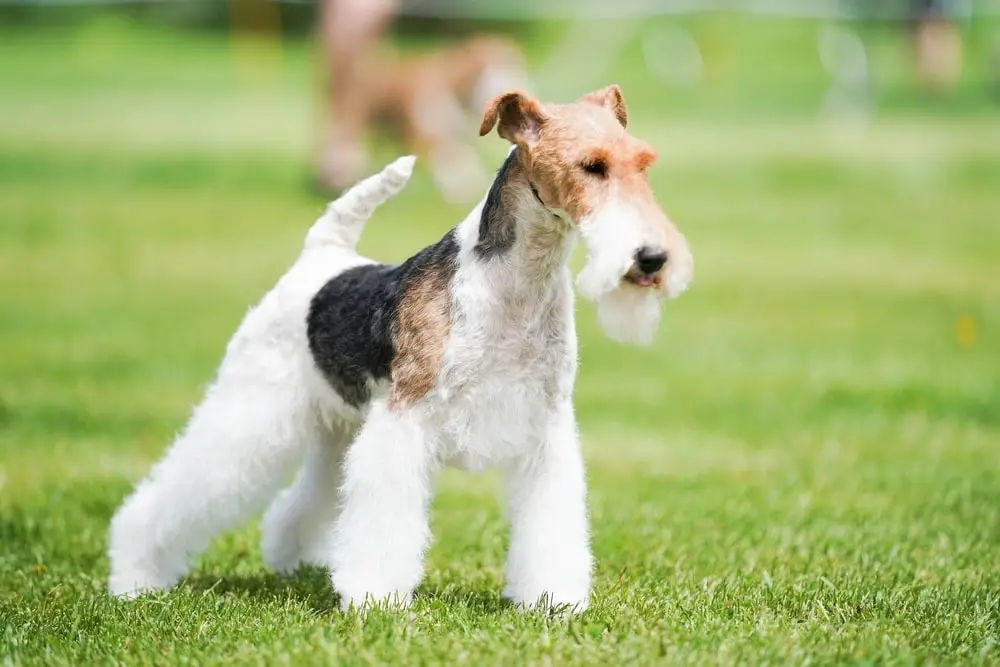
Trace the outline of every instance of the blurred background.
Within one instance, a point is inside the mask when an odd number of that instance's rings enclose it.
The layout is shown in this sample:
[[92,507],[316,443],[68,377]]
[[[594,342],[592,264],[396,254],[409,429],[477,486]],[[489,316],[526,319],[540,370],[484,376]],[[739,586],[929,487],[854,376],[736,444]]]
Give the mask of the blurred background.
[[310,168],[308,177],[319,192],[335,193],[374,168],[372,150],[419,152],[442,199],[456,206],[477,200],[492,172],[477,154],[487,150],[471,131],[487,98],[512,87],[527,88],[546,99],[567,100],[611,80],[622,83],[639,119],[662,126],[679,119],[708,121],[810,119],[859,128],[886,114],[969,116],[994,112],[1000,102],[1000,3],[989,0],[657,0],[510,2],[461,0],[5,0],[0,3],[5,53],[5,124],[13,136],[92,141],[109,148],[161,143],[179,150],[182,143],[266,150],[278,147]]
[[869,417],[891,430],[910,417],[997,426],[1000,170],[1000,3],[963,1],[587,1],[299,0],[1,0],[0,5],[0,383],[0,425],[7,483],[31,488],[74,470],[123,479],[140,474],[187,414],[241,315],[292,261],[310,222],[339,188],[404,151],[421,154],[420,169],[406,192],[377,215],[363,238],[362,251],[385,261],[399,260],[445,233],[484,192],[507,147],[498,138],[475,136],[485,98],[512,85],[526,87],[546,101],[568,100],[614,81],[624,87],[633,132],[661,151],[652,177],[660,199],[692,242],[697,260],[697,288],[670,308],[653,351],[616,347],[598,334],[588,305],[582,304],[581,419],[596,441],[646,434],[667,466],[686,443],[702,457],[707,442],[756,451],[780,446],[790,434],[841,441]]
[[[582,363],[575,397],[589,466],[599,596],[624,610],[644,597],[684,607],[690,594],[726,626],[653,609],[644,624],[679,618],[674,636],[708,651],[692,660],[703,664],[715,655],[715,627],[735,641],[774,629],[760,646],[814,642],[820,661],[922,645],[932,616],[941,658],[961,649],[996,656],[996,630],[972,621],[996,605],[978,594],[997,590],[1000,441],[1000,2],[983,0],[613,0],[324,0],[0,0],[0,544],[0,589],[16,591],[20,620],[6,627],[41,652],[52,632],[78,641],[76,620],[35,613],[57,588],[68,610],[102,596],[106,521],[129,488],[161,454],[208,382],[238,321],[294,260],[309,225],[342,186],[406,151],[422,155],[411,185],[369,222],[360,250],[382,261],[399,261],[447,232],[482,195],[507,149],[502,139],[476,136],[484,97],[514,84],[548,101],[567,101],[615,81],[624,88],[632,131],[661,152],[650,174],[658,198],[692,244],[697,262],[693,289],[667,306],[658,339],[650,349],[618,346],[601,336],[590,304],[578,305]],[[448,474],[438,501],[428,583],[432,590],[500,590],[504,532],[493,483]],[[209,576],[263,577],[252,525],[224,539],[198,567]],[[832,611],[810,631],[798,623],[802,590]],[[740,602],[759,592],[759,567],[768,583],[767,614]],[[250,624],[237,625],[224,639],[259,646]],[[737,602],[697,597],[723,579]],[[194,619],[167,642],[176,647],[201,634]],[[152,622],[139,648],[165,637]],[[260,579],[265,590],[283,591],[280,580]],[[635,636],[626,615],[620,638]]]
[[[509,86],[526,87],[546,101],[569,100],[614,81],[622,85],[630,110],[630,129],[662,153],[652,177],[661,201],[691,240],[697,260],[697,288],[670,308],[653,352],[615,346],[598,335],[588,305],[582,305],[581,419],[586,427],[620,433],[687,431],[699,451],[701,429],[749,449],[773,446],[785,436],[872,412],[889,420],[916,414],[997,423],[998,215],[1000,204],[1000,4],[983,1],[589,1],[299,0],[1,0],[0,5],[0,306],[2,349],[0,435],[12,478],[29,487],[81,462],[118,479],[139,474],[183,420],[241,315],[293,260],[308,225],[338,189],[404,151],[421,154],[420,168],[408,190],[376,216],[363,239],[362,251],[385,261],[399,260],[443,234],[482,195],[507,148],[499,138],[475,136],[484,100]],[[36,445],[54,455],[40,463]]]

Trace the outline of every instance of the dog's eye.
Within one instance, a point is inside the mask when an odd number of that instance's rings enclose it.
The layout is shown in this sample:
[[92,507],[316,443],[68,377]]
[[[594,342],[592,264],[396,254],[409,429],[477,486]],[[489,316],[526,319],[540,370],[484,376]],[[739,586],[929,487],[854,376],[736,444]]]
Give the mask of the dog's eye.
[[582,166],[584,170],[589,174],[602,177],[607,176],[607,164],[602,160],[595,160],[593,161],[584,163]]

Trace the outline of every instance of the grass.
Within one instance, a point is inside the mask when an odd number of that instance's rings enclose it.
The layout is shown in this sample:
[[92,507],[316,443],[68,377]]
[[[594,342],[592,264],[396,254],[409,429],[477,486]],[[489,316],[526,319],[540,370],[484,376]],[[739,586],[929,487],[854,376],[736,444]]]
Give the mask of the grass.
[[[637,663],[999,663],[1000,659],[1000,258],[1000,121],[987,115],[958,122],[909,114],[881,118],[865,129],[808,119],[713,122],[682,115],[665,120],[651,102],[632,108],[635,131],[660,147],[663,157],[653,174],[658,194],[692,241],[699,264],[695,290],[669,308],[653,349],[621,348],[600,336],[590,306],[579,305],[582,363],[576,397],[589,469],[596,576],[592,609],[572,620],[517,613],[499,600],[506,536],[496,478],[447,473],[440,482],[426,578],[412,611],[357,617],[338,613],[324,572],[284,579],[264,570],[253,524],[219,538],[177,590],[127,603],[106,596],[104,544],[110,514],[183,423],[241,315],[290,263],[322,202],[305,189],[311,112],[306,54],[293,44],[280,54],[239,43],[104,27],[94,32],[3,33],[0,43],[0,395],[0,662],[12,664],[185,663],[327,663],[614,664]],[[462,213],[443,206],[423,173],[370,223],[362,250],[385,260],[398,259],[443,233]]]

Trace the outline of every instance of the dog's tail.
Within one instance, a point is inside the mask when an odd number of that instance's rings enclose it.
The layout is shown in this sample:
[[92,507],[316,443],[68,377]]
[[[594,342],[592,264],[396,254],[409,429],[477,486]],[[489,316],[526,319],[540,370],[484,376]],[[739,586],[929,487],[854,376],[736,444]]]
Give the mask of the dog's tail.
[[330,204],[325,212],[316,222],[308,232],[305,242],[306,249],[327,246],[333,246],[353,250],[357,244],[365,224],[377,208],[400,192],[407,183],[412,173],[416,158],[412,156],[405,156],[397,159],[380,172],[365,179],[353,186]]

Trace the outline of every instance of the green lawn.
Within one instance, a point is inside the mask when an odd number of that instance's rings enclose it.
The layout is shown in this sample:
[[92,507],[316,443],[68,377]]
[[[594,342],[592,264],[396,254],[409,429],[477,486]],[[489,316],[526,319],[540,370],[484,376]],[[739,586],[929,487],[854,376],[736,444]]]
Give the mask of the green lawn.
[[[571,620],[518,613],[500,601],[505,534],[497,478],[445,474],[435,506],[427,575],[412,611],[356,617],[338,612],[325,573],[280,578],[264,570],[253,524],[221,537],[175,591],[127,603],[106,595],[105,533],[112,512],[182,425],[241,316],[290,264],[323,201],[308,191],[309,144],[316,118],[307,53],[293,43],[280,52],[203,36],[184,39],[100,24],[93,30],[0,33],[0,664],[46,664],[255,662],[261,664],[460,662],[470,664],[794,663],[1000,663],[1000,118],[988,115],[962,120],[897,113],[860,129],[798,116],[776,121],[710,120],[663,112],[652,100],[632,107],[633,128],[662,151],[653,175],[661,200],[690,238],[698,262],[692,292],[669,306],[653,349],[621,348],[600,336],[591,307],[580,304],[581,367],[576,396],[588,464],[596,575],[592,609]],[[362,241],[365,253],[394,261],[441,235],[463,212],[443,206],[421,171],[405,194],[379,212]],[[498,159],[505,149],[494,137],[483,152]]]

